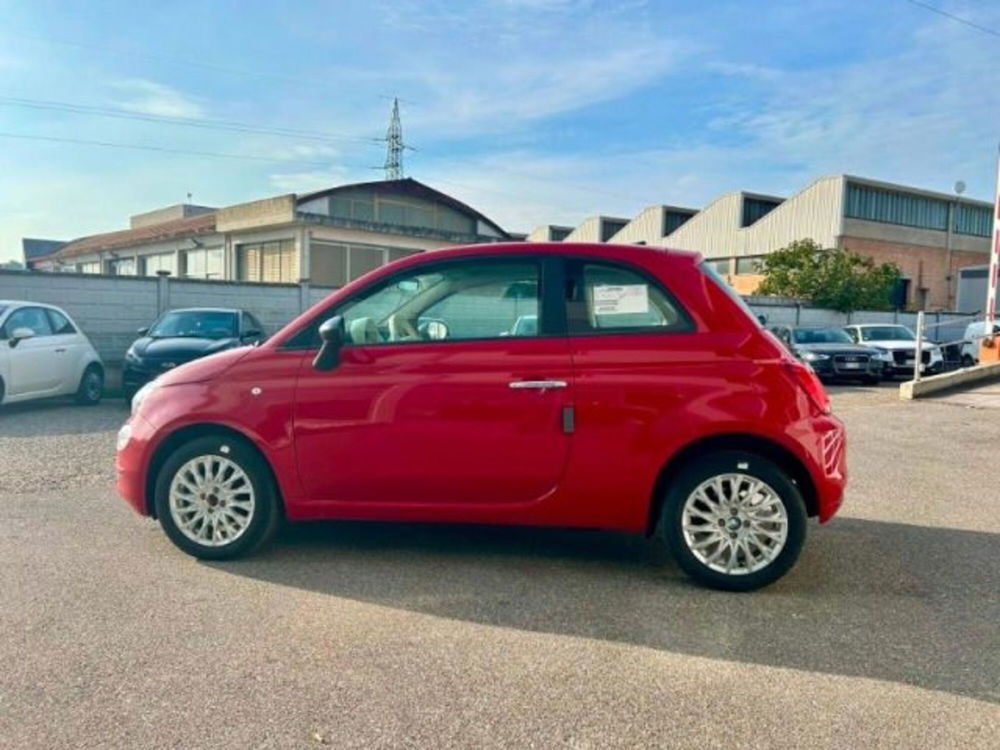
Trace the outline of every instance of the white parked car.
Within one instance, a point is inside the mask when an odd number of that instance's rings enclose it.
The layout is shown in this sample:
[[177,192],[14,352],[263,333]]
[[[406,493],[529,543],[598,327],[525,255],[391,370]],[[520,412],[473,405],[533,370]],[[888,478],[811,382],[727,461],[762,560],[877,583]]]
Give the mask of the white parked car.
[[[978,321],[969,324],[966,328],[963,338],[964,339],[961,351],[961,361],[963,367],[970,367],[978,363],[980,346],[986,330],[986,325],[985,321]],[[994,323],[994,334],[1000,334],[1000,323]]]
[[[859,324],[844,326],[844,329],[855,342],[870,347],[890,353],[893,361],[887,364],[885,372],[887,376],[899,375],[912,376],[914,369],[916,345],[916,335],[908,326],[893,324]],[[921,374],[931,374],[941,372],[944,367],[944,357],[940,346],[924,339],[922,343],[922,357]]]
[[74,396],[80,404],[97,404],[103,393],[104,368],[100,358],[88,339],[65,311],[53,306],[39,303],[0,300],[0,403],[11,403],[55,396]]

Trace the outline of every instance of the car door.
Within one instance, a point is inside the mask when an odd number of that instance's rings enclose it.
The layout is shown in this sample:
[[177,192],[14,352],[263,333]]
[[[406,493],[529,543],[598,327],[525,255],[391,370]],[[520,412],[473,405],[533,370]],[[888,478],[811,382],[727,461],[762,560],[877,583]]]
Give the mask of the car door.
[[[10,396],[25,397],[45,396],[57,393],[61,375],[57,360],[50,321],[44,308],[33,306],[24,306],[10,313],[4,325],[3,335],[4,345],[10,347],[8,353],[10,372],[10,382],[7,388]],[[12,332],[19,328],[28,328],[34,332],[34,336],[22,340],[13,345]]]
[[571,365],[565,335],[554,332],[549,303],[539,326],[523,322],[542,315],[542,268],[552,266],[532,257],[497,259],[471,258],[421,266],[369,288],[329,313],[343,316],[348,343],[336,368],[322,372],[305,363],[298,382],[294,422],[294,439],[301,482],[309,501],[397,505],[504,506],[538,502],[556,489],[569,455],[571,429],[562,422],[571,397]]
[[75,392],[78,388],[89,346],[84,336],[80,334],[72,322],[61,312],[52,308],[45,308],[52,329],[51,343],[58,380],[54,387],[58,393],[67,394]]
[[737,398],[754,388],[751,371],[734,372],[734,360],[718,341],[729,334],[699,331],[684,309],[658,280],[632,265],[595,259],[570,261],[567,292],[569,339],[574,368],[574,399],[576,407],[576,425],[571,462],[562,487],[572,502],[577,525],[632,528],[644,523],[650,496],[664,457],[696,437],[697,422],[692,422],[692,412],[703,416],[725,411],[714,406],[721,392]]

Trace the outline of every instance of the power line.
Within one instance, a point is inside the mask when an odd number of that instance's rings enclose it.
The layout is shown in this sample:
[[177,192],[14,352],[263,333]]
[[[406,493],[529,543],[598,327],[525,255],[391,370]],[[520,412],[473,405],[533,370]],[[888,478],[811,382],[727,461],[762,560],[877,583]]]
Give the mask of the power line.
[[905,0],[911,4],[970,27],[994,36],[1000,37],[1000,31],[980,24],[963,17],[956,15],[928,3],[917,0]]
[[[45,43],[98,51],[105,54],[146,59],[152,61],[190,67],[233,75],[266,78],[289,81],[301,84],[327,84],[330,82],[318,79],[266,71],[224,66],[192,59],[174,57],[127,49],[111,47],[105,44],[94,44],[72,40],[54,38],[17,30],[5,29],[10,35]],[[365,76],[358,71],[350,71],[357,76]],[[328,67],[325,72],[330,72]]]
[[357,136],[351,136],[273,126],[259,126],[243,122],[140,113],[121,108],[104,107],[67,102],[0,96],[0,106],[12,106],[40,110],[45,110],[130,120],[143,121],[227,131],[254,133],[323,141],[343,141],[375,144],[382,139]]
[[157,152],[251,161],[279,163],[292,163],[309,166],[328,167],[330,163],[304,160],[206,151],[173,148],[139,144],[126,144],[92,140],[67,138],[0,132],[0,137],[7,138],[81,145],[87,145],[123,149],[151,151]]

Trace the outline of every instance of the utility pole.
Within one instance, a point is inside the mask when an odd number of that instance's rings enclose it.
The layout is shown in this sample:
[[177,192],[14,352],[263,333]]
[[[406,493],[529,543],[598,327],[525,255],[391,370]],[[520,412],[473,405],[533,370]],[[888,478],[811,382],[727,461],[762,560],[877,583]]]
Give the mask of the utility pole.
[[405,147],[403,141],[398,98],[394,98],[390,123],[386,133],[387,152],[384,167],[384,180],[398,180],[403,178],[403,151]]

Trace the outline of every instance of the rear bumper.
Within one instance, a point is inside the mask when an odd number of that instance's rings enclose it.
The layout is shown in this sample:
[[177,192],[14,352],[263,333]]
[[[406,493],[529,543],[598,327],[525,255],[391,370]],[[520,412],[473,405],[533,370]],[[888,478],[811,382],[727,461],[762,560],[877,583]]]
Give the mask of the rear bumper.
[[847,478],[846,451],[846,432],[843,424],[835,416],[828,415],[808,420],[804,426],[803,437],[810,436],[803,441],[809,455],[809,468],[816,495],[816,509],[819,522],[825,523],[836,514],[843,502]]
[[[152,443],[155,431],[151,424],[134,414],[122,427],[119,433],[120,441],[115,460],[116,476],[116,487],[119,494],[136,512],[142,515],[152,515],[147,503],[146,482],[146,471],[152,451]],[[127,440],[121,440],[127,430]]]

